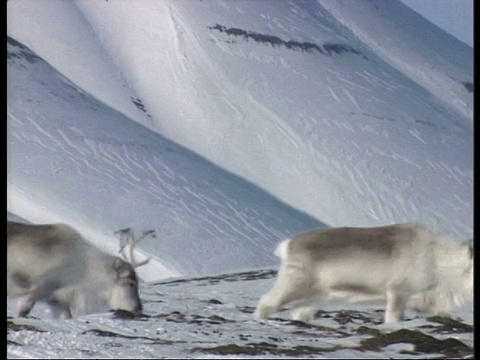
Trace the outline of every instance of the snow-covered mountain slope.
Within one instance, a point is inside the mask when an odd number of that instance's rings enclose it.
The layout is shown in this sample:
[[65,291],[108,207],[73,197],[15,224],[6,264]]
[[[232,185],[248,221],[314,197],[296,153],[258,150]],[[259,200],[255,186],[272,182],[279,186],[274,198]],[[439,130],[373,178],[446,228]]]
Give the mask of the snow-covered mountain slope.
[[144,250],[159,261],[139,271],[146,280],[178,275],[265,265],[265,261],[273,264],[273,248],[278,239],[310,227],[323,226],[320,222],[281,202],[250,183],[217,167],[201,157],[132,121],[78,88],[30,50],[13,39],[8,38],[9,88],[8,115],[8,210],[33,222],[63,221],[72,225],[105,250],[114,251],[119,248],[112,231],[129,226],[137,231],[154,228],[159,238],[146,240],[139,245]]
[[81,88],[89,92],[97,99],[129,117],[141,121],[146,115],[135,104],[136,94],[126,80],[113,64],[112,59],[83,15],[78,9],[74,1],[62,1],[50,0],[42,2],[29,1],[7,2],[7,23],[8,33],[45,59],[53,66]]
[[378,56],[424,88],[440,100],[443,104],[472,121],[473,117],[473,96],[466,95],[473,92],[473,63],[472,48],[420,17],[417,13],[409,8],[399,1],[338,1],[318,0],[340,23],[351,31],[353,35],[375,52]]
[[[377,357],[448,357],[472,354],[472,309],[461,312],[462,323],[442,318],[410,320],[390,327],[378,324],[383,309],[360,310],[339,303],[339,309],[325,308],[314,327],[287,322],[283,313],[264,323],[253,322],[250,312],[271,284],[276,262],[272,251],[278,240],[308,228],[326,226],[365,226],[407,221],[422,222],[447,236],[473,238],[473,88],[472,51],[395,0],[293,0],[121,0],[11,0],[7,2],[8,24],[7,130],[7,219],[40,223],[63,221],[77,228],[99,247],[113,253],[119,248],[112,231],[131,226],[136,232],[154,228],[159,236],[141,242],[138,251],[154,259],[139,271],[141,279],[148,281],[183,275],[223,274],[141,284],[141,295],[146,301],[146,318],[129,320],[113,318],[105,313],[64,321],[52,321],[40,303],[31,315],[45,318],[7,319],[8,357],[208,357],[214,356]],[[14,316],[14,299],[8,299],[7,316]],[[269,269],[237,271],[267,265]]]
[[158,2],[77,0],[73,2],[52,1],[45,4],[30,0],[20,0],[8,3],[10,36],[28,45],[80,88],[136,121],[210,160],[215,164],[242,177],[289,204],[330,225],[374,225],[393,222],[421,221],[440,231],[459,237],[472,237],[473,134],[472,129],[472,49],[449,36],[397,1],[283,1],[164,1]]
[[471,358],[473,354],[473,313],[456,313],[454,318],[433,317],[425,318],[408,311],[405,322],[390,325],[382,324],[383,308],[373,306],[361,306],[353,309],[340,305],[325,305],[310,324],[290,321],[288,311],[280,311],[267,320],[259,322],[253,320],[252,313],[260,296],[270,288],[276,270],[269,268],[242,271],[148,283],[141,286],[141,294],[145,302],[145,316],[133,319],[125,314],[103,313],[81,317],[71,320],[51,320],[48,313],[40,305],[35,308],[30,319],[14,318],[11,309],[7,310],[7,348],[8,358],[215,358],[402,358],[406,359],[431,358]]

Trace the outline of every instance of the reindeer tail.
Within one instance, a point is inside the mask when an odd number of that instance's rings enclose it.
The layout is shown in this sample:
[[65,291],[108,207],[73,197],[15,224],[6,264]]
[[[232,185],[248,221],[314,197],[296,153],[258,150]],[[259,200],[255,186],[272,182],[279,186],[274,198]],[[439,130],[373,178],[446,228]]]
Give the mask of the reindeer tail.
[[274,252],[275,255],[281,258],[282,261],[286,259],[288,255],[288,244],[290,240],[291,239],[286,239],[288,240],[283,240],[283,241],[279,243]]

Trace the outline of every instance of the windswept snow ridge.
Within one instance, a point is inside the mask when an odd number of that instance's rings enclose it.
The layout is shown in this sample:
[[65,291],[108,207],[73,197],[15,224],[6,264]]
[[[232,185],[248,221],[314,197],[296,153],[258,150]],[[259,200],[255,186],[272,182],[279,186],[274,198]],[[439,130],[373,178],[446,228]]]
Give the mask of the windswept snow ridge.
[[354,36],[375,52],[379,56],[426,89],[435,97],[439,99],[447,108],[451,108],[468,121],[473,121],[473,97],[467,95],[472,92],[473,57],[471,48],[467,45],[425,20],[418,14],[399,1],[360,1],[352,2],[342,0],[338,1],[318,0],[320,4],[332,14],[340,23],[351,31]]

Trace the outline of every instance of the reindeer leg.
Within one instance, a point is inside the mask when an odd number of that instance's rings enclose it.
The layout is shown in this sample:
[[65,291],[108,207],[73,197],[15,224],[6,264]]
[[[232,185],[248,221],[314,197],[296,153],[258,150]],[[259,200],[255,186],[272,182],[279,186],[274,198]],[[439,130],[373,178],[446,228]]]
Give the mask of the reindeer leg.
[[41,300],[45,300],[51,297],[52,294],[62,286],[62,282],[58,274],[52,275],[53,272],[45,274],[40,278],[33,282],[39,285],[34,287],[19,301],[18,310],[18,317],[24,317],[28,315],[37,301]]
[[316,297],[314,297],[301,301],[299,303],[295,304],[292,310],[291,315],[292,320],[299,321],[307,323],[311,320],[317,311],[317,307],[315,303]]
[[387,298],[385,314],[384,323],[390,323],[397,322],[401,320],[408,300],[408,296],[399,293],[393,290],[389,290],[386,294],[386,298]]
[[18,301],[17,306],[17,311],[18,317],[26,317],[30,312],[35,304],[35,302],[31,300],[28,296],[25,296]]
[[56,319],[68,319],[72,318],[72,316],[69,304],[65,301],[63,301],[54,297],[46,301],[48,305],[49,306],[53,316]]
[[264,319],[283,305],[298,300],[303,300],[308,299],[315,295],[313,288],[313,284],[308,274],[306,274],[300,269],[288,267],[284,267],[279,270],[276,281],[270,292],[261,297],[254,313],[254,319]]

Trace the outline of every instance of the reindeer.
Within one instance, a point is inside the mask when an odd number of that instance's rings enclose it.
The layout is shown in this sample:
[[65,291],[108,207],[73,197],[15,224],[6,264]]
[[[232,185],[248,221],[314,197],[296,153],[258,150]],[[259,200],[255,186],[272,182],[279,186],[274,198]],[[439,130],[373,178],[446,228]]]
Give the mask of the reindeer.
[[[71,308],[79,309],[85,313],[94,313],[101,303],[106,303],[113,309],[124,310],[137,313],[142,311],[143,307],[138,291],[138,278],[134,268],[147,264],[151,258],[136,263],[133,255],[136,244],[148,235],[155,236],[153,231],[145,232],[137,241],[130,229],[124,229],[114,234],[121,234],[123,243],[119,251],[124,259],[110,255],[93,246],[75,229],[65,224],[26,224],[7,221],[7,296],[21,297],[18,303],[18,316],[23,317],[28,315],[37,301],[47,302],[54,318],[72,318]],[[130,263],[123,252],[126,244],[130,244]]]
[[379,302],[386,303],[384,323],[398,322],[402,319],[407,304],[418,312],[448,314],[453,305],[461,305],[468,297],[473,296],[473,240],[466,242],[452,242],[446,241],[423,226],[416,224],[397,224],[385,226],[368,228],[345,227],[310,230],[283,241],[277,247],[275,253],[282,261],[272,290],[260,298],[254,314],[255,319],[264,319],[284,305],[290,303],[293,308],[291,315],[293,320],[308,322],[316,312],[319,300],[341,300],[353,303],[368,302]]

